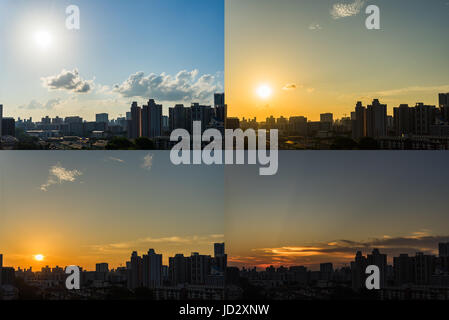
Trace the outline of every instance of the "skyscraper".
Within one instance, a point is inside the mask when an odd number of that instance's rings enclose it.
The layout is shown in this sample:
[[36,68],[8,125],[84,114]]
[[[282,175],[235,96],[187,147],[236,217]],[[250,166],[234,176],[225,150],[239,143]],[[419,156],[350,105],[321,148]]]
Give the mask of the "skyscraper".
[[162,130],[162,105],[156,104],[154,100],[150,99],[147,105],[144,105],[142,109],[142,136],[150,138],[155,138],[153,137],[161,136]]
[[128,137],[131,139],[136,139],[142,136],[142,125],[141,127],[142,122],[141,117],[142,119],[142,109],[137,104],[137,102],[133,102],[131,108],[131,120],[129,120],[128,125]]
[[385,254],[381,254],[378,249],[373,249],[372,253],[367,255],[367,264],[370,265],[375,265],[379,267],[380,273],[380,287],[383,288],[385,287],[387,275],[387,255]]
[[99,123],[109,123],[108,114],[106,113],[98,113],[100,114],[96,114],[96,122]]
[[356,105],[354,114],[354,118],[352,121],[352,138],[355,139],[359,139],[366,136],[366,108],[361,104],[363,103],[359,101]]
[[371,105],[368,105],[366,112],[366,136],[375,138],[378,137],[383,137],[387,135],[387,104],[381,104],[378,99],[374,99]]
[[225,94],[223,93],[215,93],[214,96],[214,105],[215,107],[220,106],[224,106],[225,104]]
[[439,243],[439,257],[449,257],[449,242],[445,243]]
[[3,105],[0,105],[0,138],[2,135],[2,128],[3,112]]
[[143,255],[142,260],[143,261],[142,270],[143,270],[142,275],[143,284],[145,287],[152,288],[160,287],[162,284],[162,254],[156,254],[153,248],[149,250],[147,255]]

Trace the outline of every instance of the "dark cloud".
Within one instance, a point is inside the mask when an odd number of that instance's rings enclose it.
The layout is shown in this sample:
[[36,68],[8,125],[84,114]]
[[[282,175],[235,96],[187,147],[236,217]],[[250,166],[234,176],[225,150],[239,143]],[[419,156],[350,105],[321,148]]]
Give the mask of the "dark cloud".
[[48,88],[50,90],[65,90],[70,91],[76,93],[88,93],[93,87],[93,80],[84,80],[80,77],[77,69],[70,71],[63,69],[60,74],[52,76],[46,77],[41,78],[44,87]]
[[422,252],[426,254],[436,254],[439,242],[449,242],[449,236],[430,236],[420,232],[408,237],[387,237],[365,241],[355,241],[344,239],[335,241],[328,243],[319,243],[309,244],[305,246],[289,246],[281,247],[252,249],[253,255],[246,257],[231,257],[230,261],[235,265],[243,266],[248,265],[264,266],[272,264],[277,265],[297,265],[316,266],[323,262],[333,262],[338,265],[347,264],[353,259],[357,251],[361,251],[365,254],[370,253],[374,248],[378,248],[381,252],[387,254],[391,263],[391,258],[403,253],[413,255],[417,252]]

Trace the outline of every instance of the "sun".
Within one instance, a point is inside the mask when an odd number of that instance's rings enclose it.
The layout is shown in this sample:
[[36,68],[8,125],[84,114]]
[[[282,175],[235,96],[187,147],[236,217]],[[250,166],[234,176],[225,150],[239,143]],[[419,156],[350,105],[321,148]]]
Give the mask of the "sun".
[[51,46],[52,42],[52,34],[45,30],[40,30],[34,33],[34,41],[37,46],[41,49],[43,50],[47,49]]
[[272,94],[272,88],[267,85],[261,85],[261,86],[257,88],[257,94],[260,98],[265,99],[269,98]]
[[34,256],[34,259],[37,261],[42,261],[44,260],[44,256],[42,254],[38,254]]

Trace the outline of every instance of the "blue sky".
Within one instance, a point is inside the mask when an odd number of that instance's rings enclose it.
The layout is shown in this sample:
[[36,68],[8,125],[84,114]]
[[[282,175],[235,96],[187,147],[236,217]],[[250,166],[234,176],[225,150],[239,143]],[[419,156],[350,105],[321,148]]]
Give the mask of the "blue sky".
[[[165,77],[165,86],[154,91],[154,98],[160,101],[163,97],[165,108],[178,102],[190,103],[192,101],[176,101],[180,90],[188,100],[193,99],[210,103],[214,89],[223,91],[224,47],[224,0],[204,0],[186,1],[182,0],[92,1],[17,1],[7,0],[0,3],[0,71],[1,96],[6,115],[16,116],[35,115],[67,115],[81,112],[84,117],[94,119],[94,113],[103,109],[114,117],[125,112],[132,100],[143,102],[148,99],[152,91],[128,90],[126,96],[121,92],[113,91],[115,85],[121,85],[132,75],[142,71],[144,84],[146,76],[152,74]],[[63,74],[63,70],[78,71],[77,81],[89,81],[91,90],[81,95],[56,87],[44,86],[42,78],[54,77]],[[73,3],[80,8],[81,27],[79,31],[70,31],[65,28],[65,8]],[[42,29],[51,36],[51,45],[43,50],[35,43],[34,34]],[[185,70],[188,76],[187,87],[175,81],[177,73]],[[159,96],[158,92],[169,90],[168,94]],[[198,81],[204,75],[210,76],[202,79],[208,81]],[[174,91],[174,99],[169,95]]]

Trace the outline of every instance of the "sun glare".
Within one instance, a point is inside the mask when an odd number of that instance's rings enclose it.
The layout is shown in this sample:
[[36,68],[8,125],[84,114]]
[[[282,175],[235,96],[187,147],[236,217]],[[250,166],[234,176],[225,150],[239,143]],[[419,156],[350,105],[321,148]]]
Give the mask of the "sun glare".
[[265,99],[269,98],[270,97],[272,93],[272,89],[268,86],[266,85],[262,85],[257,89],[257,93],[260,98]]
[[34,259],[37,261],[42,261],[44,260],[44,256],[42,254],[38,254],[34,256]]
[[51,46],[52,42],[52,38],[51,34],[48,31],[42,30],[38,31],[34,34],[34,41],[37,46],[41,49],[47,49]]

